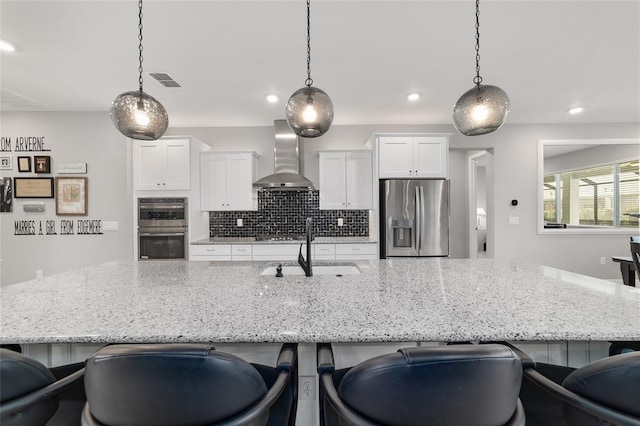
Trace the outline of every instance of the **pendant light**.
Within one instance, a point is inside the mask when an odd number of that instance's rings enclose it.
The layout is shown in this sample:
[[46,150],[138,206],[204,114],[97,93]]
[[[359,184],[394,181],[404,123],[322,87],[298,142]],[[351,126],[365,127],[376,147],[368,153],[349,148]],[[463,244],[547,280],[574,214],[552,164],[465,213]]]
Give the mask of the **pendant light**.
[[304,87],[296,91],[289,99],[286,106],[286,116],[288,124],[297,135],[309,138],[319,137],[328,131],[333,119],[333,105],[329,97],[323,90],[312,86],[313,82],[311,75],[310,64],[311,60],[310,37],[310,0],[307,0],[307,77]]
[[142,65],[143,59],[142,30],[143,26],[142,21],[142,0],[139,0],[138,4],[139,10],[139,33],[138,37],[139,41],[139,90],[126,92],[121,94],[113,101],[110,111],[111,118],[114,124],[121,133],[129,138],[143,140],[155,140],[161,137],[167,129],[168,125],[168,115],[163,105],[154,98],[143,91],[143,69]]
[[498,87],[489,85],[481,85],[482,77],[480,76],[479,33],[479,0],[476,0],[476,75],[473,80],[476,86],[464,93],[457,102],[454,107],[453,114],[453,121],[456,129],[465,135],[470,136],[480,135],[490,133],[498,129],[503,125],[510,110],[510,101],[506,93]]

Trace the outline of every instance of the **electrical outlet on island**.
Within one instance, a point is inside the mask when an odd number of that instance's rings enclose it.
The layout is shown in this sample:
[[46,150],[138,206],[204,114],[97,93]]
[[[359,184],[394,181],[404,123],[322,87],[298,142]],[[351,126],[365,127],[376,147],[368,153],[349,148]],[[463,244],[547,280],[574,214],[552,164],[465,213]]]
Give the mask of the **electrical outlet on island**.
[[343,218],[338,218],[338,226],[340,227],[344,226],[344,223]]
[[242,227],[243,225],[243,220],[242,218],[238,218],[237,221],[237,227]]

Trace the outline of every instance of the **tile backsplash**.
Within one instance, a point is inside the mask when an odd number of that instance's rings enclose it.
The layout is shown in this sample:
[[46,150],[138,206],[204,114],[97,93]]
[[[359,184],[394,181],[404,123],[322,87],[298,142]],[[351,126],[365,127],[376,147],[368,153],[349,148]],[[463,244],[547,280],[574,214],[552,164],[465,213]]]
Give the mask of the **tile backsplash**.
[[[319,190],[288,190],[286,191],[258,191],[258,211],[215,211],[209,212],[210,237],[249,237],[263,235],[298,236],[305,234],[305,222],[307,217],[313,217],[313,234],[318,237],[369,236],[369,210],[319,210]],[[237,227],[237,219],[242,219],[243,227]],[[338,226],[338,218],[343,218],[343,226]]]

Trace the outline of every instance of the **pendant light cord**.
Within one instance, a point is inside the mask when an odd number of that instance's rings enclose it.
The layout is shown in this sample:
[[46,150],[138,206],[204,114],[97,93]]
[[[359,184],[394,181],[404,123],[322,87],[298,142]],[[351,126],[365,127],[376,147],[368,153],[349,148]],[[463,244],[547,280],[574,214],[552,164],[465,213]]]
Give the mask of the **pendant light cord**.
[[310,0],[307,0],[307,74],[308,76],[305,82],[306,87],[311,87],[313,83],[311,76],[311,69],[310,65],[311,61],[310,32]]
[[476,75],[473,80],[478,87],[482,82],[482,78],[480,75],[480,56],[479,52],[480,46],[479,21],[479,0],[476,0],[476,26],[475,24],[476,32],[476,43],[475,47],[476,53]]
[[138,38],[139,40],[139,65],[138,69],[139,73],[139,89],[142,94],[143,91],[143,65],[142,67],[143,59],[143,46],[142,42],[143,38],[142,32],[143,26],[142,20],[143,16],[142,9],[142,0],[139,0],[138,4],[139,10],[139,26],[138,24],[139,32]]

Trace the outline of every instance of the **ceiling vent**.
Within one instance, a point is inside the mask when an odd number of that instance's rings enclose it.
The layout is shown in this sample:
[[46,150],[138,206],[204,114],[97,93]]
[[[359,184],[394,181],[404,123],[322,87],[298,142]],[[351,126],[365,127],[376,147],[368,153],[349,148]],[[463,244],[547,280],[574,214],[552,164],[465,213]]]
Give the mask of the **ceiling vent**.
[[179,87],[183,87],[169,75],[166,73],[149,73],[149,75],[165,87],[174,88]]

